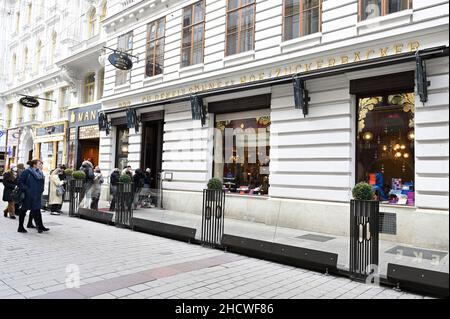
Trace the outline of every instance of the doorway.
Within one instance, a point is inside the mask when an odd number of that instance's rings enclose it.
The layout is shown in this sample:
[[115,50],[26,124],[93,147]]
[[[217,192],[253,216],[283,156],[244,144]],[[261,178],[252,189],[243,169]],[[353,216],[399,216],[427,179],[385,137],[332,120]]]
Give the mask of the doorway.
[[144,123],[143,128],[143,137],[141,163],[141,167],[144,171],[149,168],[151,169],[151,181],[150,186],[153,190],[158,188],[158,174],[161,173],[162,167],[163,138],[163,121],[161,120]]
[[99,139],[87,139],[85,140],[81,140],[79,141],[80,149],[79,155],[80,153],[79,163],[78,167],[80,167],[81,166],[83,161],[88,159],[92,159],[92,163],[94,167],[98,166],[99,164]]

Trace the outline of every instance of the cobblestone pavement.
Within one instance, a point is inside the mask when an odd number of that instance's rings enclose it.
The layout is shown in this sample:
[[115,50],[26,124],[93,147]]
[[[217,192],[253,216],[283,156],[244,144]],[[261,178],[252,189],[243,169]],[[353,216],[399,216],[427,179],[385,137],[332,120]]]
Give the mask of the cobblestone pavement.
[[[54,216],[44,213],[42,218],[51,231],[42,235],[31,229],[28,234],[17,234],[17,221],[0,217],[0,299],[48,298],[67,299],[101,298],[154,299],[170,298],[183,299],[211,298],[215,299],[270,298],[296,299],[335,298],[393,299],[398,298],[424,298],[420,296],[395,291],[387,288],[367,286],[344,278],[338,278],[296,268],[215,250],[87,221],[64,216]],[[79,288],[72,288],[76,283],[79,274]],[[4,209],[5,205],[1,202],[0,207]]]

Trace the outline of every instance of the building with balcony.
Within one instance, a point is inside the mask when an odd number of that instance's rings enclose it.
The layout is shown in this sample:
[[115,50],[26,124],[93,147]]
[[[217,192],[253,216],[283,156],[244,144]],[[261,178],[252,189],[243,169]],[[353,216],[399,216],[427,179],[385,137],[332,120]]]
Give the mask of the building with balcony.
[[[261,225],[275,238],[279,227],[342,236],[349,236],[349,204],[355,184],[364,181],[371,183],[381,203],[386,223],[382,238],[388,241],[448,251],[448,159],[449,153],[448,118],[448,1],[365,1],[215,0],[153,1],[110,1],[104,27],[107,34],[107,46],[131,54],[134,65],[130,71],[120,70],[106,62],[103,108],[112,126],[110,134],[101,131],[100,163],[103,172],[108,174],[116,167],[151,168],[153,182],[161,177],[165,209],[193,215],[202,212],[202,191],[211,177],[220,178],[228,192],[226,216]],[[133,112],[137,112],[138,125],[131,121]],[[431,83],[429,87],[418,81],[424,77]]]

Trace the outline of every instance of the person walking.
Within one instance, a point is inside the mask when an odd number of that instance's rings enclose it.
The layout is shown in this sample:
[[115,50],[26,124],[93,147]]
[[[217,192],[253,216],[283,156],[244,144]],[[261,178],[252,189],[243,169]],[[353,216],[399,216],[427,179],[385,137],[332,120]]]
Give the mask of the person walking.
[[120,180],[120,170],[117,168],[116,167],[110,177],[110,191],[112,198],[110,207],[110,211],[115,211],[116,202],[116,198],[118,189],[118,184]]
[[30,211],[30,222],[32,217],[36,223],[36,227],[39,233],[50,230],[43,225],[41,210],[42,196],[44,191],[45,177],[42,171],[43,163],[41,160],[33,160],[28,162],[29,168],[22,173],[18,180],[18,186],[25,194],[25,198],[20,209],[19,216],[19,225],[18,232],[23,233],[27,233],[23,225],[27,211]]
[[[64,193],[66,194],[68,190],[68,178],[66,172],[65,172],[67,168],[66,165],[62,165],[58,168],[60,168],[60,172],[58,175],[60,180],[65,182],[64,183],[63,185]],[[65,195],[62,196],[63,202],[59,205],[58,210],[58,212],[63,215],[62,208],[64,201]]]
[[133,192],[134,196],[133,205],[136,210],[140,202],[140,196],[143,186],[144,188],[146,177],[144,173],[143,173],[141,169],[137,169],[134,176],[133,177]]
[[86,176],[85,182],[84,185],[83,190],[80,197],[81,202],[80,204],[80,208],[88,208],[90,207],[91,195],[91,190],[93,183],[94,177],[95,179],[94,168],[92,162],[88,160],[85,160],[82,164],[80,168],[80,170],[84,172]]
[[101,185],[102,185],[104,181],[103,176],[99,167],[96,167],[94,173],[95,176],[93,181],[91,195],[92,199],[90,207],[90,209],[94,210],[98,210],[98,205],[101,194]]
[[60,180],[59,176],[62,170],[58,168],[53,171],[50,177],[49,201],[49,203],[51,211],[51,215],[61,215],[60,210],[60,205],[62,205],[63,201],[63,194],[58,193],[58,189],[62,188],[65,182],[61,180]]
[[16,187],[17,186],[17,182],[16,177],[13,170],[16,168],[12,166],[10,171],[9,170],[3,174],[3,182],[4,186],[3,195],[3,201],[7,202],[8,204],[5,210],[4,211],[4,217],[7,218],[9,214],[10,219],[16,219],[15,214],[15,204],[13,198],[13,191]]

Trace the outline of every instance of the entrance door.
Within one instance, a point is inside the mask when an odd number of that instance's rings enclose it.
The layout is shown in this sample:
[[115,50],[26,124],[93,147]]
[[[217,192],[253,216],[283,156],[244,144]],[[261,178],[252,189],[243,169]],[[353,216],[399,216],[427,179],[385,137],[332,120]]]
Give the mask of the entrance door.
[[156,189],[158,185],[158,175],[162,169],[162,161],[163,129],[163,121],[152,121],[144,124],[143,135],[143,153],[141,157],[141,166],[143,170],[150,168],[151,170],[152,181],[151,182],[151,188]]
[[79,141],[80,145],[80,152],[79,154],[81,155],[80,162],[80,167],[84,160],[91,159],[92,159],[92,163],[95,167],[99,165],[99,139],[90,139],[86,140],[81,140]]

